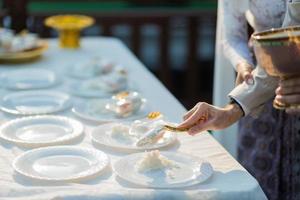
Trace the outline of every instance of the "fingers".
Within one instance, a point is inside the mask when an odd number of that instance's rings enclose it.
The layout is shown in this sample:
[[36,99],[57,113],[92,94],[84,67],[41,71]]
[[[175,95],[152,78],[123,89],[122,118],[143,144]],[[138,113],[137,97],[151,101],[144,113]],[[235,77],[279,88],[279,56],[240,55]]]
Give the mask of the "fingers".
[[282,87],[280,86],[275,90],[275,94],[278,95],[282,95],[283,94],[282,89]]
[[280,80],[279,85],[279,86],[276,90],[276,94],[278,95],[293,94],[300,93],[300,78],[299,76],[297,77],[289,78],[284,80]]
[[242,83],[244,81],[247,83],[245,84],[252,85],[254,84],[254,79],[252,74],[250,73],[252,72],[246,71],[245,71],[241,73],[238,73],[236,80],[236,85],[238,85]]
[[223,108],[216,107],[208,104],[206,103],[201,103],[200,105],[199,103],[197,108],[192,115],[178,126],[178,128],[183,128],[188,129],[188,134],[193,135],[202,131],[207,130],[218,130],[223,129],[231,125],[237,121],[242,117],[242,113],[241,109],[238,105],[234,104],[229,104]]
[[251,72],[244,72],[243,77],[243,78],[248,85],[253,85],[254,84],[254,80],[252,75]]
[[209,129],[210,129],[210,122],[212,121],[208,120],[206,121],[199,122],[199,123],[188,130],[188,134],[193,136],[194,135],[203,131],[205,131]]
[[291,95],[277,95],[275,99],[279,102],[285,104],[300,104],[300,94],[293,94]]
[[252,69],[253,68],[242,68],[244,69],[240,69],[240,71],[238,73],[236,80],[236,85],[238,85],[242,83],[244,81],[247,83],[245,84],[252,85],[254,84],[254,79],[252,73],[251,75]]
[[244,80],[241,74],[239,73],[238,72],[235,83],[236,86],[242,83]]
[[236,81],[236,85],[237,85],[243,82],[244,80],[248,85],[252,85],[254,84],[254,80],[252,75],[251,73],[253,69],[253,67],[248,63],[243,62],[239,64],[238,64],[236,69],[238,73],[238,75]]
[[200,120],[205,120],[203,119],[207,118],[208,113],[206,108],[206,104],[204,103],[200,103],[196,108],[196,110],[184,121],[180,124],[179,124],[178,128],[188,128],[192,126],[198,122]]
[[[276,98],[275,96],[276,101],[277,101],[283,104],[300,104],[300,78],[299,76],[297,77],[290,78],[283,80],[281,80],[279,84],[279,86],[276,90]],[[290,110],[286,110],[288,114],[289,113],[291,114],[298,111],[296,110],[298,109],[292,108],[288,109]]]
[[288,108],[284,111],[287,111],[285,112],[291,115],[295,115],[300,114],[300,107],[296,108]]
[[296,87],[285,87],[279,86],[276,90],[276,94],[279,95],[283,95],[296,94],[300,94],[300,86]]
[[300,86],[300,78],[299,76],[297,77],[290,78],[283,80],[281,80],[279,84],[280,86],[284,88],[289,87],[291,87]]
[[185,114],[184,113],[183,119],[185,120],[189,118],[196,110],[198,106],[198,105],[197,103],[194,107]]

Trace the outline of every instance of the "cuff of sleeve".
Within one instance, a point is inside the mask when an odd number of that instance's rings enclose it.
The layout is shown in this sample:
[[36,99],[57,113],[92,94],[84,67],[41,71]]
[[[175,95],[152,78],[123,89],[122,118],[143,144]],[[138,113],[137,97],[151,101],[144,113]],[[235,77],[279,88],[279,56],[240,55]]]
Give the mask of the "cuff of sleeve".
[[245,112],[243,108],[240,103],[241,102],[239,102],[236,100],[232,98],[230,98],[230,104],[233,104],[234,103],[239,106],[243,113],[243,116],[245,116]]
[[229,98],[233,99],[242,109],[244,113],[244,117],[245,116],[249,115],[250,111],[251,113],[252,107],[249,106],[252,104],[244,103],[248,101],[244,98],[243,97],[245,96],[241,95],[244,92],[242,88],[243,87],[237,86],[235,89],[230,92],[228,96],[229,96]]
[[247,108],[248,107],[241,102],[243,101],[241,101],[236,97],[233,95],[230,94],[228,95],[230,99],[231,99],[238,105],[239,105],[243,112],[243,116],[247,116],[250,112],[251,111]]

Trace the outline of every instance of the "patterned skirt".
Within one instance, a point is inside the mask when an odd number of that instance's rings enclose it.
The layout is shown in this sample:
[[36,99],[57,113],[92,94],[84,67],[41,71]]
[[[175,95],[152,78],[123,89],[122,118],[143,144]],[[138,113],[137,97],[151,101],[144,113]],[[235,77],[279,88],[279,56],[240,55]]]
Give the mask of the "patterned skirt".
[[283,111],[279,111],[273,108],[271,101],[265,106],[264,110],[257,119],[250,116],[245,117],[240,121],[239,126],[238,157],[239,162],[256,178],[267,196],[271,200],[300,200],[300,115],[288,115]]

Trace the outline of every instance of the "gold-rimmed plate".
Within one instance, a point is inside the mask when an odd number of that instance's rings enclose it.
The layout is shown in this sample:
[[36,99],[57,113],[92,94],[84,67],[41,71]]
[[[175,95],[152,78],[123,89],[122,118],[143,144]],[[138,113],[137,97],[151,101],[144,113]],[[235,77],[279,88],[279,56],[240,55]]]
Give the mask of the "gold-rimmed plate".
[[48,43],[46,41],[40,40],[35,48],[30,49],[18,52],[14,52],[0,53],[0,62],[3,63],[20,63],[32,61],[40,57],[43,53],[48,47]]

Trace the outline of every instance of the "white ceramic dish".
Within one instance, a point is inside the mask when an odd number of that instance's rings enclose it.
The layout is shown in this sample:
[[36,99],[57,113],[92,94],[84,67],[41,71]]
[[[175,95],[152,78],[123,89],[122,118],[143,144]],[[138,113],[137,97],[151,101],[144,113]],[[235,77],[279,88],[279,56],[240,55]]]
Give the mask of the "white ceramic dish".
[[6,95],[1,101],[1,110],[8,113],[19,115],[32,115],[47,114],[56,112],[64,110],[71,106],[71,99],[69,95],[63,93],[51,91],[26,91],[22,92],[18,92]]
[[79,137],[83,132],[83,125],[78,121],[67,117],[55,116],[33,116],[31,117],[25,117],[9,121],[3,124],[0,128],[0,137],[7,141],[21,146],[30,147],[36,147],[65,144]]
[[46,181],[73,182],[79,181],[94,177],[104,170],[109,163],[109,159],[107,155],[100,151],[89,148],[85,148],[66,146],[60,146],[56,147],[48,147],[40,148],[28,151],[22,154],[16,158],[13,162],[13,167],[15,171],[29,178]]
[[130,87],[128,83],[128,80],[126,75],[117,75],[110,73],[108,75],[82,81],[78,85],[78,81],[70,83],[69,88],[69,92],[74,95],[82,97],[91,98],[107,98],[112,96],[112,95],[121,91],[129,89]]
[[74,83],[69,86],[69,92],[73,95],[80,97],[91,98],[109,98],[113,93],[98,89],[92,89],[86,88],[82,86],[78,86],[80,85],[78,83]]
[[0,81],[3,87],[8,88],[6,89],[21,90],[38,89],[47,88],[53,86],[59,82],[59,80],[55,74],[54,72],[44,69],[23,69],[21,70],[17,70],[4,73],[0,75]]
[[202,160],[196,157],[191,156],[186,154],[171,152],[161,152],[162,155],[168,159],[176,163],[180,168],[174,168],[171,172],[173,177],[167,176],[171,171],[155,170],[144,173],[139,172],[135,167],[138,162],[144,157],[145,153],[139,153],[133,154],[126,156],[115,162],[113,167],[116,174],[121,178],[127,181],[135,184],[141,186],[148,188],[181,188],[190,186],[198,184],[203,182],[207,180],[213,173],[213,168],[209,163]]
[[111,61],[106,59],[92,58],[89,60],[84,62],[76,63],[71,64],[68,68],[67,66],[67,75],[68,75],[73,78],[80,79],[84,79],[95,78],[93,77],[104,75],[109,73],[114,69],[116,65]]
[[109,123],[111,124],[107,124],[101,125],[93,129],[91,133],[92,141],[96,143],[97,144],[101,145],[118,150],[135,151],[141,151],[157,149],[163,148],[173,144],[177,140],[176,133],[170,132],[165,133],[163,137],[156,143],[151,145],[140,147],[136,146],[135,143],[138,139],[138,138],[133,136],[128,138],[118,137],[112,135],[112,128],[118,124],[116,123]]
[[[109,101],[109,99],[96,99],[98,100],[93,100],[82,102],[77,104],[72,108],[72,112],[77,116],[83,119],[95,122],[109,122],[122,121],[127,120],[125,121],[130,121],[146,117],[147,115],[151,110],[149,106],[149,104],[147,104],[146,100],[143,100],[143,104],[145,104],[141,106],[140,110],[133,114],[126,117],[118,117],[117,115],[110,111],[105,108],[106,105]],[[93,103],[94,103],[97,102],[97,108],[93,109]]]

